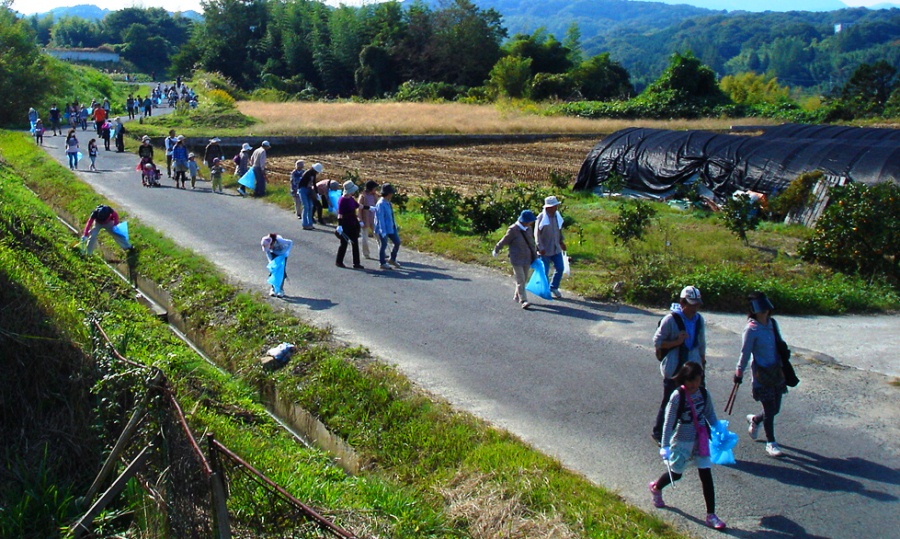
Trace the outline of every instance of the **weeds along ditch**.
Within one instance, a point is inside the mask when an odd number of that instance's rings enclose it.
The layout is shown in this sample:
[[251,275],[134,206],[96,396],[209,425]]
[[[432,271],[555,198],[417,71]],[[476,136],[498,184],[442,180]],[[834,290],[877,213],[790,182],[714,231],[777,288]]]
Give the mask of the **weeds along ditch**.
[[[135,219],[129,219],[133,242],[140,246],[135,268],[148,278],[162,284],[185,321],[203,340],[202,345],[231,376],[218,373],[172,335],[154,315],[141,308],[98,260],[81,258],[72,248],[73,237],[54,220],[53,213],[21,188],[22,181],[58,212],[84,217],[102,200],[34,146],[24,134],[0,133],[4,200],[16,201],[2,206],[3,225],[22,232],[4,234],[4,255],[17,262],[36,260],[22,273],[38,275],[30,286],[77,346],[87,348],[86,313],[99,313],[114,342],[121,342],[128,357],[163,369],[175,387],[194,432],[209,431],[300,499],[362,523],[375,534],[387,537],[425,537],[472,536],[476,529],[505,530],[533,537],[674,537],[678,535],[662,522],[631,507],[509,435],[420,392],[393,369],[371,358],[364,349],[337,345],[327,332],[270,307],[263,299],[230,286],[209,263],[181,249]],[[327,454],[302,447],[265,415],[259,399],[260,388],[273,386],[319,418],[333,432],[349,442],[360,456],[363,473],[353,478],[332,465]],[[274,374],[264,373],[257,360],[262,351],[281,341],[295,342],[301,349],[286,368]],[[31,246],[10,239],[32,237]]]

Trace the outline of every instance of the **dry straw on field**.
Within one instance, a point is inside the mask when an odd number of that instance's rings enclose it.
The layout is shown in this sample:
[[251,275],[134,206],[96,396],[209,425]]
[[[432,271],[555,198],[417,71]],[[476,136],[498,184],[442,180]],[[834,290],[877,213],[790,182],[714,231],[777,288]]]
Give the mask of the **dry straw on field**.
[[253,130],[255,135],[386,135],[409,134],[490,134],[525,133],[606,134],[635,125],[665,129],[727,129],[734,121],[725,119],[655,121],[613,120],[591,120],[582,118],[528,114],[512,109],[489,105],[469,105],[454,103],[409,103],[303,102],[281,103],[239,102],[238,107],[242,113],[262,121]]

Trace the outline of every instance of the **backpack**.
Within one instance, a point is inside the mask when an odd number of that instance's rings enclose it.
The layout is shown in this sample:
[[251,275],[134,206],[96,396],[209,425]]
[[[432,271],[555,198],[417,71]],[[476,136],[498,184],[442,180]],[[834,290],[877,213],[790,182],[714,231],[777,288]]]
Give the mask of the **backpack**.
[[[656,350],[656,356],[660,364],[660,372],[664,378],[672,378],[681,368],[687,361],[691,360],[692,354],[698,348],[696,341],[693,348],[689,348],[683,342],[678,348],[677,362],[673,365],[671,365],[673,358],[668,355],[672,349],[662,350]],[[685,320],[677,313],[671,313],[679,331],[679,332],[686,331]],[[695,335],[698,337],[703,329],[704,319],[698,314],[699,319],[696,325]],[[692,360],[700,361],[696,357]],[[657,324],[661,325],[662,319]]]
[[[681,316],[676,314],[677,313],[672,313],[679,331],[679,332],[686,331],[686,327],[684,321]],[[656,356],[657,360],[661,362],[667,354],[671,349],[662,350],[660,349],[655,349]],[[660,326],[665,317],[664,315],[658,322],[657,327]]]
[[111,216],[113,211],[111,207],[101,204],[96,207],[91,214],[91,218],[98,222],[102,223],[107,221]]
[[[687,405],[686,404],[687,395],[682,386],[678,386],[677,390],[679,393],[680,399],[679,406],[677,412],[676,421],[681,423],[681,419],[686,410]],[[705,387],[700,386],[700,390],[704,398],[704,403],[709,403],[709,396],[708,392]]]

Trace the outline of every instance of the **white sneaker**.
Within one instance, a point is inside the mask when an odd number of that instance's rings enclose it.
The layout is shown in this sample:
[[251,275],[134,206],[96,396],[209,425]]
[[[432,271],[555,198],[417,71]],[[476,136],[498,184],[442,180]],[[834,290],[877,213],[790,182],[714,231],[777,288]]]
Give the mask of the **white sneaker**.
[[754,421],[754,415],[749,413],[746,417],[748,424],[748,432],[751,439],[756,440],[758,437],[759,424]]
[[766,451],[769,456],[778,458],[783,456],[785,454],[781,450],[779,445],[775,442],[771,442],[766,444]]
[[389,270],[393,269],[391,266],[386,263],[380,265],[380,269],[385,270]]

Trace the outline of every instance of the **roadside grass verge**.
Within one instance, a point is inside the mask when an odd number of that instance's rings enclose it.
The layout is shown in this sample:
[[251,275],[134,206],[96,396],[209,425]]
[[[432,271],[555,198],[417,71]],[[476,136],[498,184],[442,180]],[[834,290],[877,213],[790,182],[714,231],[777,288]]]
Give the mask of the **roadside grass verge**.
[[[157,364],[174,377],[198,430],[209,427],[224,442],[223,432],[233,431],[236,436],[264,432],[260,438],[251,437],[233,447],[302,499],[318,500],[334,509],[351,508],[359,512],[386,537],[487,537],[500,533],[531,537],[679,537],[677,533],[661,521],[630,506],[508,434],[423,393],[394,369],[374,360],[362,349],[334,343],[327,331],[275,309],[256,294],[246,294],[228,283],[210,263],[176,246],[135,219],[129,220],[134,243],[139,246],[138,270],[161,284],[172,296],[189,325],[204,336],[202,344],[234,378],[219,375],[169,337],[143,329],[134,332],[136,315],[107,315],[106,320],[123,320],[112,332],[120,336],[127,328],[136,336],[129,345],[128,356]],[[206,415],[223,406],[211,404],[232,399],[247,409],[260,410],[255,396],[261,385],[273,383],[319,417],[332,431],[352,443],[365,467],[358,478],[347,478],[333,469],[304,472],[301,463],[325,460],[302,452],[289,441],[278,442],[277,430],[261,416],[249,426],[227,414],[216,423]],[[101,198],[33,145],[25,134],[1,133],[2,159],[57,209],[83,220]],[[282,341],[295,342],[301,349],[288,366],[274,375],[263,374],[256,358],[267,348]],[[73,239],[49,221],[41,224],[61,237],[55,243],[70,249]],[[84,290],[87,306],[106,289],[99,283]],[[493,504],[498,499],[517,502],[512,513],[497,512]],[[308,483],[334,483],[332,490],[315,491]],[[557,522],[567,530],[564,535],[553,535]],[[80,263],[89,267],[99,263],[89,259]],[[482,514],[494,514],[485,523]]]

